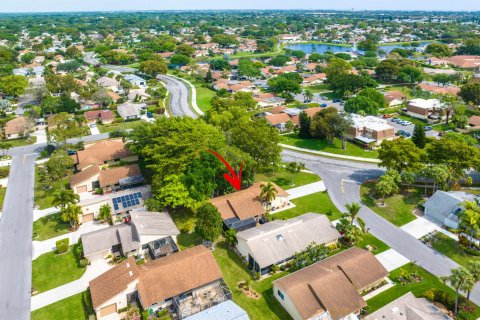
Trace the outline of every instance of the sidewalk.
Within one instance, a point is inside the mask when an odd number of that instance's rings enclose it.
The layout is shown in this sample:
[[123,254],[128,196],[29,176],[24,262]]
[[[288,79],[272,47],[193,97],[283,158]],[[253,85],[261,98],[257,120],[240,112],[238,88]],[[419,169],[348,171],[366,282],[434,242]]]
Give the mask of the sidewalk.
[[301,197],[309,195],[314,193],[321,192],[325,191],[326,189],[323,181],[319,181],[317,182],[316,182],[305,185],[291,189],[285,190],[290,194],[289,199],[290,200],[295,199]]
[[331,158],[335,158],[339,159],[357,161],[361,162],[376,163],[380,163],[380,160],[376,159],[351,156],[342,155],[313,150],[309,149],[301,148],[281,143],[278,145],[285,149],[289,149],[295,151],[317,155],[323,156]]
[[69,244],[72,245],[78,242],[78,240],[81,236],[83,234],[94,231],[104,229],[110,226],[107,224],[102,224],[92,221],[81,225],[75,232],[71,232],[60,236],[43,241],[33,241],[32,254],[32,260],[34,260],[43,254],[55,250],[56,246],[56,241],[67,238],[69,238]]
[[401,267],[406,264],[410,262],[411,261],[393,249],[390,249],[378,254],[375,256],[380,262],[389,272],[396,269]]
[[107,271],[113,267],[113,265],[109,265],[104,259],[100,259],[100,260],[92,262],[92,264],[87,267],[87,269],[81,278],[77,280],[56,288],[50,290],[46,292],[31,297],[31,311],[35,310],[64,299],[80,293],[84,291],[88,288],[90,281]]
[[56,213],[60,211],[58,208],[54,207],[50,207],[50,208],[39,210],[41,209],[34,209],[33,212],[33,222],[43,217]]

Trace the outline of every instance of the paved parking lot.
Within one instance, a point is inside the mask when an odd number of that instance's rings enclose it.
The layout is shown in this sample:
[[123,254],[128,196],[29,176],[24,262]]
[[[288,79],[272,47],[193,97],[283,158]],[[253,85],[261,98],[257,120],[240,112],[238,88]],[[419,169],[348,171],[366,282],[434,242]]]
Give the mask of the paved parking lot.
[[[397,123],[392,121],[392,118],[388,118],[390,119],[384,119],[387,120],[388,124],[395,128],[395,132],[401,130],[411,133],[409,134],[413,134],[414,126],[414,124],[404,126],[404,125]],[[427,131],[426,134],[427,137],[432,137],[439,138],[438,133],[437,131],[433,130],[429,131]],[[382,118],[382,116],[379,116],[379,118]]]
[[[327,107],[334,107],[338,109],[336,110],[343,111],[343,107],[344,106],[339,103],[335,103],[331,101],[329,101],[326,97],[322,97],[320,93],[315,93],[311,103],[314,103],[323,104],[323,103],[327,104]],[[294,96],[294,99],[300,103],[304,103],[305,99],[304,95],[303,94],[299,94]]]

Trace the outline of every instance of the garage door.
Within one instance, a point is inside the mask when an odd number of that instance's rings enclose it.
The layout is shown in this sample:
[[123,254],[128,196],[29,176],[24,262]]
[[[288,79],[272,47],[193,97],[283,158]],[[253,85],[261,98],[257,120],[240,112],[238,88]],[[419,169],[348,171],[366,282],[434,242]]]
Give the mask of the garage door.
[[90,214],[86,214],[82,216],[82,222],[84,223],[94,220],[94,214],[92,213]]
[[103,317],[111,314],[116,312],[117,311],[116,304],[113,304],[106,307],[100,309],[100,316]]
[[76,192],[79,193],[87,192],[87,186],[85,185],[81,186],[80,186],[76,188]]

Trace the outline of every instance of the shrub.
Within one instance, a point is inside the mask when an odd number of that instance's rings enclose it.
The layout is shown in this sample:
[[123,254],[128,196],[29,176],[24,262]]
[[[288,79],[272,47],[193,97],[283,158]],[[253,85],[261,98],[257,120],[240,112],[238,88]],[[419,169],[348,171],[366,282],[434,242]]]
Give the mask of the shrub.
[[100,188],[96,188],[95,190],[95,194],[99,195],[103,194],[103,190]]
[[69,239],[67,238],[59,240],[56,243],[57,253],[60,254],[65,253],[68,251],[69,245]]
[[79,264],[80,267],[83,268],[87,267],[89,263],[88,259],[83,258],[85,259],[80,259]]
[[2,167],[0,167],[0,178],[3,178],[8,177],[9,173],[10,167],[6,166]]
[[281,268],[277,265],[276,264],[272,265],[272,266],[270,270],[270,273],[273,274],[277,273],[280,269]]
[[339,247],[338,243],[334,243],[328,246],[327,247],[329,251],[333,251],[339,248]]

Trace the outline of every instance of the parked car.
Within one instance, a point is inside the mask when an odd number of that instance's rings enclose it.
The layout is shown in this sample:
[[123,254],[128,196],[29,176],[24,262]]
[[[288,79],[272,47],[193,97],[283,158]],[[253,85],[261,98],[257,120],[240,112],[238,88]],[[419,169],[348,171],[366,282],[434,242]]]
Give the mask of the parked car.
[[323,103],[319,106],[323,108],[327,107],[327,104],[326,103]]
[[433,130],[432,126],[426,126],[424,127],[425,131],[429,131]]
[[77,152],[78,151],[72,150],[67,150],[67,154],[70,156],[75,155]]
[[407,138],[411,137],[413,135],[409,132],[404,132],[403,136]]
[[153,118],[153,114],[151,112],[147,112],[146,115],[148,118]]
[[96,124],[92,123],[91,125],[90,123],[90,128],[96,128]]
[[332,100],[334,103],[338,103],[342,102],[342,100],[337,98],[336,98]]
[[404,120],[402,122],[403,127],[404,126],[411,125],[412,123],[412,122]]
[[444,134],[444,132],[440,132],[439,131],[438,136],[442,137]]
[[396,131],[395,135],[398,136],[403,136],[403,135],[405,131],[403,130],[400,130]]
[[390,118],[393,116],[390,114],[384,114],[383,117],[385,119]]
[[392,117],[391,122],[398,123],[400,121],[402,121],[398,118],[393,118]]

